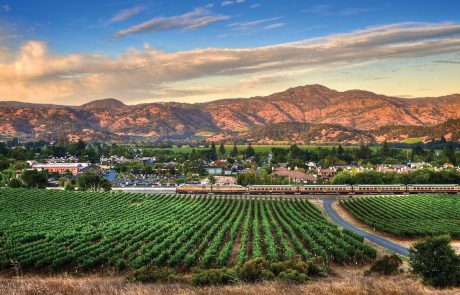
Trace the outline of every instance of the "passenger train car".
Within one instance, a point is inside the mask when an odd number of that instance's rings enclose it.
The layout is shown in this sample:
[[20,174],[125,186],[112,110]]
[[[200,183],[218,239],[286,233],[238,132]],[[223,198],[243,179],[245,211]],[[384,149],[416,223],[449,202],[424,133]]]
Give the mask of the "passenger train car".
[[421,193],[460,193],[460,184],[415,184],[367,185],[249,185],[246,187],[238,185],[191,185],[185,184],[176,188],[176,193],[181,194],[270,194],[398,194]]

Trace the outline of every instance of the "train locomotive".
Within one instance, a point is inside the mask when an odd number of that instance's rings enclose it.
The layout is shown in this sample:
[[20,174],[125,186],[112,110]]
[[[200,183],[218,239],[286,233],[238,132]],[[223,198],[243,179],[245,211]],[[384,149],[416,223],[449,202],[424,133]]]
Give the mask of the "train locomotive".
[[268,194],[385,194],[438,193],[460,193],[460,184],[406,184],[374,185],[249,185],[246,187],[238,185],[195,185],[183,184],[176,188],[176,193],[181,194]]

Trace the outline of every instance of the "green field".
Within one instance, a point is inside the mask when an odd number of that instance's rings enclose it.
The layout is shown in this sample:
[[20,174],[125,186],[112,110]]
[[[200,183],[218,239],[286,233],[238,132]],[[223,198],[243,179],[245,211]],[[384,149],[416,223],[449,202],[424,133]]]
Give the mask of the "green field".
[[409,144],[413,144],[421,142],[423,142],[423,138],[408,138],[400,142],[402,143]]
[[[191,153],[193,149],[200,150],[209,149],[209,147],[205,148],[193,147],[195,148],[187,147],[179,147],[175,146],[171,148],[150,148],[153,150],[169,150],[175,153],[182,153],[186,154]],[[252,145],[255,151],[256,152],[262,154],[266,154],[270,153],[273,147],[282,148],[289,148],[291,145]],[[308,149],[312,150],[320,147],[323,148],[330,148],[334,147],[329,145],[330,146],[324,145],[325,146],[317,145],[298,145],[299,148],[304,149]],[[240,151],[243,151],[247,149],[248,145],[237,145],[237,149]],[[226,152],[229,153],[233,150],[233,145],[225,145]],[[360,146],[345,146],[345,148],[356,148]],[[376,149],[377,147],[372,146],[371,149]],[[219,145],[216,145],[217,149],[219,148]]]
[[358,250],[368,257],[375,257],[376,251],[363,243],[363,239],[349,232],[342,231],[323,217],[318,209],[306,200],[252,199],[246,197],[155,195],[124,193],[106,193],[11,189],[0,189],[0,269],[6,270],[18,264],[23,271],[48,271],[89,272],[103,268],[119,270],[135,270],[149,264],[186,269],[193,266],[204,267],[217,267],[235,265],[257,257],[265,257],[271,261],[282,261],[299,254],[305,260],[313,259],[325,265],[329,262],[352,263]]
[[380,230],[400,236],[422,236],[448,234],[458,237],[460,236],[460,197],[441,195],[414,195],[412,196],[389,196],[358,198],[349,200],[341,201],[342,206],[363,222]]

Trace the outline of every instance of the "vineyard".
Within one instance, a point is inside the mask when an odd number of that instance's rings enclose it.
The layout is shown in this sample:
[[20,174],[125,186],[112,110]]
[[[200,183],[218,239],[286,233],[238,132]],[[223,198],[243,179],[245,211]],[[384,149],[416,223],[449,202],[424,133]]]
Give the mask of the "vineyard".
[[341,205],[363,222],[380,230],[394,234],[398,236],[423,236],[432,235],[449,234],[456,237],[460,236],[460,197],[441,195],[415,195],[413,196],[389,196],[358,198],[350,200],[341,201]]
[[363,244],[363,239],[350,232],[343,231],[327,221],[316,207],[304,200],[252,199],[245,196],[182,196],[160,194],[152,195],[129,193],[104,193],[11,189],[0,189],[0,269],[6,270],[19,265],[23,271],[86,272],[109,268],[119,271],[138,269],[146,265],[167,266],[185,270],[195,266],[208,268],[241,264],[250,259],[264,256],[271,261],[282,261],[299,254],[305,260],[314,260],[325,265],[331,262],[348,263],[368,257],[375,258],[375,249]]

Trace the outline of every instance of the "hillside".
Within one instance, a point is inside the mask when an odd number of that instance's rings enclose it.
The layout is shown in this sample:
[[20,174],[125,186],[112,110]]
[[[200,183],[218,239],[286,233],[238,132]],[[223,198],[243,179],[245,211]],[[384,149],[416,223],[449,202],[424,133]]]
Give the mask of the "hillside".
[[[255,97],[247,99],[228,99],[196,104],[178,103],[154,103],[138,105],[127,105],[115,99],[98,100],[79,106],[40,105],[16,102],[0,102],[0,132],[3,137],[19,137],[25,139],[51,139],[65,136],[71,139],[82,138],[86,140],[125,140],[131,138],[147,138],[151,140],[185,140],[193,138],[198,133],[212,134],[211,140],[241,138],[259,141],[298,140],[317,142],[327,142],[332,141],[348,142],[394,140],[411,136],[431,137],[435,134],[439,135],[445,129],[448,135],[459,131],[458,123],[449,128],[432,129],[435,125],[443,123],[451,119],[460,119],[460,94],[434,98],[423,98],[409,99],[390,97],[360,90],[353,90],[341,92],[319,85],[307,85],[293,88],[264,97]],[[288,131],[285,135],[276,131],[277,126],[284,128]],[[280,125],[272,125],[278,123],[296,123]]]

